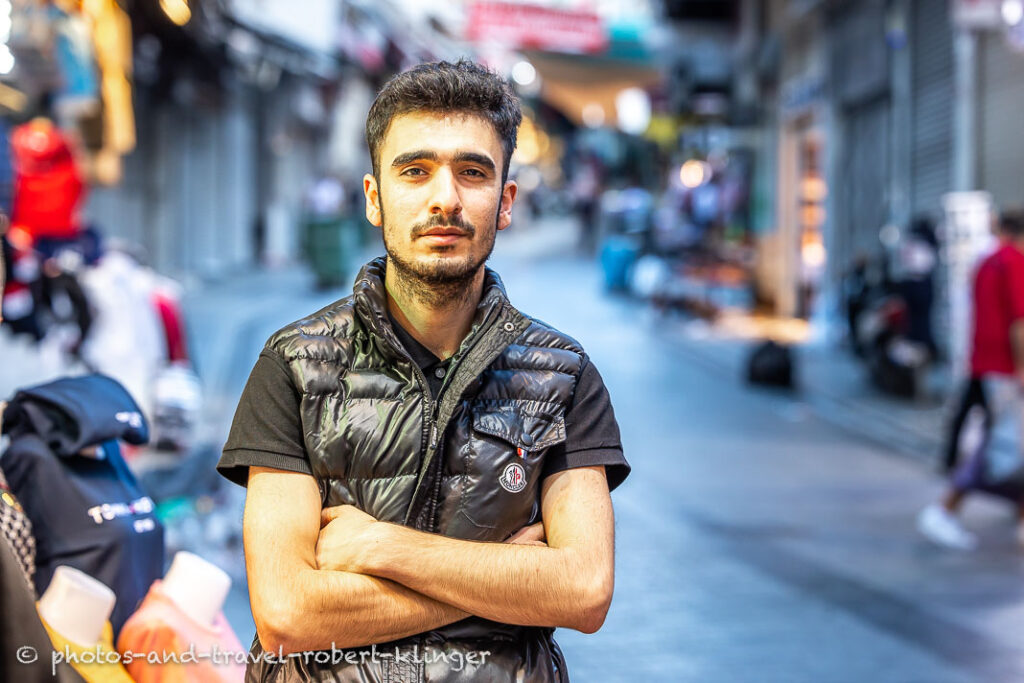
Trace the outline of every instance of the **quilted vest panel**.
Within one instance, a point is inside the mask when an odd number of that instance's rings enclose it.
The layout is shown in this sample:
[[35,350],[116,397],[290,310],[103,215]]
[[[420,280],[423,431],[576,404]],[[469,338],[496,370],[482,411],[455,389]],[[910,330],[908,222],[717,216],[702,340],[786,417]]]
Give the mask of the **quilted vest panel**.
[[[305,445],[324,505],[353,504],[377,519],[404,524],[456,538],[500,542],[524,525],[540,519],[540,477],[547,449],[565,440],[565,410],[570,405],[583,360],[583,349],[571,338],[518,312],[509,303],[497,275],[488,269],[483,296],[471,332],[454,357],[440,397],[431,396],[422,375],[398,341],[388,321],[383,283],[385,260],[380,258],[364,266],[351,295],[277,332],[267,343],[288,363],[301,396],[300,410]],[[474,673],[489,680],[502,680],[523,667],[533,672],[526,680],[568,680],[551,630],[512,626],[473,617],[409,640],[428,653],[432,646],[447,651],[476,647],[487,642],[506,654]],[[292,662],[273,672],[274,680],[304,680],[327,674],[343,680],[389,680],[385,664],[354,665],[349,679],[346,665],[323,671],[301,671]]]

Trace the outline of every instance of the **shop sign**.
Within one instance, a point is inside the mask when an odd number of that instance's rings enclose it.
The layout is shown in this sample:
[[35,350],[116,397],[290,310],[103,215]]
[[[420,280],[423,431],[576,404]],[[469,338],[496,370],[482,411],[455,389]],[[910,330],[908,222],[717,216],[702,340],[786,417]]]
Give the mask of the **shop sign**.
[[1001,12],[1002,0],[951,0],[951,15],[954,26],[967,29],[987,29],[998,28],[1003,25]]
[[477,43],[497,43],[517,49],[534,49],[578,53],[598,53],[607,49],[608,39],[604,25],[596,12],[584,9],[561,9],[537,5],[506,2],[477,1],[470,5],[467,24],[467,39]]

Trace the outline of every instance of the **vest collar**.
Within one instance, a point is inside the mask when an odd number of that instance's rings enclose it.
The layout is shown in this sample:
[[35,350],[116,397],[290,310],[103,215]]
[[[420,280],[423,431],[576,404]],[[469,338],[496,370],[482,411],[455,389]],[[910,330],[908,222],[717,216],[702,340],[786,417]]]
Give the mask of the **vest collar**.
[[[356,310],[370,330],[376,335],[388,339],[394,346],[398,343],[387,315],[387,293],[384,285],[387,262],[386,256],[379,256],[364,265],[357,276],[353,289],[353,298]],[[496,307],[508,306],[508,299],[503,283],[495,271],[485,265],[485,274],[482,295],[474,316],[473,331],[488,318],[488,314]]]

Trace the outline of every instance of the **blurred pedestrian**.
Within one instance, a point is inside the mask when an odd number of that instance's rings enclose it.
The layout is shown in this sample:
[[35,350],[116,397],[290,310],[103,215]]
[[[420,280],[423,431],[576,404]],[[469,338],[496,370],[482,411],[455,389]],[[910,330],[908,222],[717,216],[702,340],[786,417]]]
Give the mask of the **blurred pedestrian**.
[[598,225],[598,208],[602,191],[603,177],[601,162],[594,152],[588,152],[579,160],[570,187],[579,226],[578,249],[585,255],[593,255],[596,246]]
[[850,270],[843,279],[844,301],[846,312],[848,337],[854,353],[859,356],[863,355],[864,349],[859,333],[859,323],[861,315],[867,306],[871,292],[871,288],[868,273],[869,260],[867,254],[859,253]]
[[[1018,538],[1024,543],[1024,462],[1020,430],[1024,390],[1024,212],[1006,211],[998,221],[999,247],[981,262],[975,276],[973,342],[970,363],[970,379],[964,390],[960,409],[953,420],[947,450],[955,454],[946,461],[954,460],[959,450],[965,457],[953,473],[950,486],[940,502],[926,507],[918,516],[918,528],[927,538],[947,547],[970,549],[977,545],[974,535],[965,529],[956,514],[971,491],[985,491],[1008,499],[1019,508]],[[964,425],[971,422],[982,434],[969,439]],[[1000,433],[1000,439],[993,438],[993,431]]]
[[937,347],[933,336],[932,317],[934,297],[934,275],[938,262],[938,242],[932,220],[925,215],[915,218],[910,229],[900,245],[898,254],[900,273],[898,288],[907,308],[908,320],[907,340],[918,343],[925,346],[933,359],[937,356]]

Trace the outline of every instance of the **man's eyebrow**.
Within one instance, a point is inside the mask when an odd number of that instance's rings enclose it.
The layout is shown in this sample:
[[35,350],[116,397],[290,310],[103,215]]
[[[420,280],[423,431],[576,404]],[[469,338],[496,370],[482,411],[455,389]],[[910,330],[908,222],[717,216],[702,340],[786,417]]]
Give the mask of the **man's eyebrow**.
[[[395,157],[391,164],[392,168],[397,168],[416,161],[424,160],[437,162],[441,159],[436,152],[429,150],[416,150],[400,154]],[[488,155],[469,151],[462,151],[456,153],[453,158],[453,162],[458,163],[474,163],[483,167],[492,172],[496,171],[496,166],[494,162]]]
[[421,160],[438,161],[438,156],[435,152],[428,150],[416,150],[398,155],[392,162],[391,167],[396,168],[412,162]]
[[465,151],[456,153],[454,161],[463,163],[468,162],[477,164],[484,167],[489,171],[494,172],[496,167],[492,159],[486,155],[478,153]]

